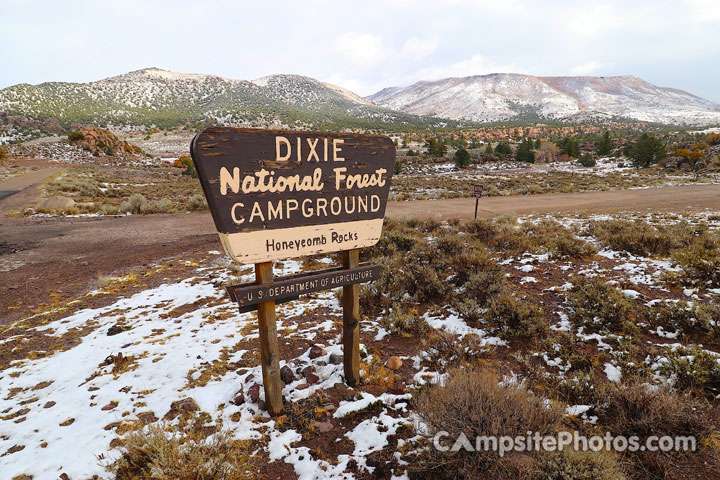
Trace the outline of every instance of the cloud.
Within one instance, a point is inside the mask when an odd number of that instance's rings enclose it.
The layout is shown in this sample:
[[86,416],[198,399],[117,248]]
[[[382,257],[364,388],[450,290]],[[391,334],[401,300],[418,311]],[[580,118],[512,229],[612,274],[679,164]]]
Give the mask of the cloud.
[[349,32],[343,34],[336,38],[333,46],[334,51],[342,57],[346,62],[354,65],[358,68],[370,68],[386,60],[391,54],[390,50],[383,45],[383,41],[381,36],[368,33],[359,33]]
[[584,41],[596,37],[610,34],[610,31],[616,29],[622,25],[625,17],[611,5],[599,5],[594,7],[580,6],[567,12],[565,21],[561,25],[566,29],[572,40],[577,41]]
[[433,54],[437,49],[439,45],[439,41],[435,38],[422,39],[415,37],[411,37],[405,41],[401,49],[401,55],[412,59],[413,60],[418,61]]
[[700,22],[713,22],[720,21],[720,4],[715,0],[686,0],[686,2],[690,7],[691,13],[690,17],[693,21]]
[[587,75],[603,68],[607,68],[606,64],[596,61],[590,61],[574,66],[571,70],[572,75]]
[[521,67],[513,63],[509,63],[505,64],[496,62],[492,59],[479,54],[476,54],[471,57],[454,63],[449,65],[423,68],[416,72],[410,77],[414,77],[413,81],[421,80],[430,80],[451,77],[460,77],[493,73],[526,73]]

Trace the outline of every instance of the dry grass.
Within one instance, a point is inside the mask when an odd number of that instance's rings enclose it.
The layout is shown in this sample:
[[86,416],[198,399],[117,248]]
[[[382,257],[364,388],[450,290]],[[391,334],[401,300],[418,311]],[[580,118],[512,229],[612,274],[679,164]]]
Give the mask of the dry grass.
[[52,212],[56,213],[97,213],[114,215],[128,212],[138,214],[173,213],[204,210],[207,205],[198,180],[181,174],[181,169],[168,166],[135,166],[83,165],[74,167],[62,175],[44,184],[44,196],[61,195],[70,197],[81,205],[76,212]]
[[211,432],[201,426],[201,422],[196,422],[183,429],[167,424],[152,424],[144,430],[130,433],[122,439],[120,450],[121,456],[114,462],[105,467],[119,480],[154,479],[201,480],[241,480],[255,478],[250,442],[234,440],[229,432],[223,431]]
[[[449,372],[444,386],[434,386],[421,392],[415,400],[416,412],[427,426],[429,438],[439,431],[447,431],[452,442],[463,432],[474,445],[475,436],[523,436],[528,431],[537,431],[544,435],[554,433],[559,426],[562,415],[561,411],[546,405],[541,398],[536,397],[522,386],[514,385],[499,386],[497,377],[489,371],[474,369],[454,369]],[[519,478],[528,476],[528,467],[515,462],[512,454],[501,457],[495,452],[488,451],[468,452],[463,449],[453,452],[441,452],[431,447],[422,453],[419,462],[411,469],[433,478]]]
[[648,451],[628,452],[636,478],[667,479],[686,479],[716,478],[717,470],[720,465],[720,457],[716,448],[710,444],[717,425],[717,412],[703,402],[686,396],[681,396],[666,389],[648,389],[645,385],[633,384],[634,385],[614,386],[606,390],[602,397],[599,419],[603,426],[614,435],[636,436],[643,440],[651,436],[694,436],[697,440],[697,452],[652,452]]

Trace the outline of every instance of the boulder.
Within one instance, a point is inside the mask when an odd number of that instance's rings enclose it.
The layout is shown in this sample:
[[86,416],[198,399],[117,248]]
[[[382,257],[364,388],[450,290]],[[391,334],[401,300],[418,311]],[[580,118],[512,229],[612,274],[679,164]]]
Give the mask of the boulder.
[[310,350],[309,355],[310,359],[315,359],[326,354],[325,350],[320,346],[318,345],[313,345]]
[[292,370],[289,366],[285,365],[280,370],[280,377],[281,379],[286,385],[291,383],[295,378],[295,376]]
[[401,368],[403,364],[399,357],[395,356],[391,356],[387,361],[386,364],[389,369],[393,370],[397,370]]
[[47,198],[42,199],[35,207],[39,210],[65,212],[73,209],[77,206],[74,200],[70,198],[62,196],[52,196]]

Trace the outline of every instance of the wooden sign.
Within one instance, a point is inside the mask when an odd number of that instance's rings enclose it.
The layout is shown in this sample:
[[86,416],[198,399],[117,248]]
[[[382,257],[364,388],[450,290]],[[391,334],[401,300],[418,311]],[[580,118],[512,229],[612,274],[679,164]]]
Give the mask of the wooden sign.
[[480,198],[485,195],[484,194],[484,190],[483,185],[479,185],[475,184],[477,185],[473,185],[473,188],[474,198]]
[[381,270],[381,265],[371,265],[366,263],[360,265],[356,268],[348,269],[340,267],[288,276],[275,278],[272,284],[266,285],[259,285],[255,283],[249,283],[231,286],[227,287],[228,293],[233,301],[237,302],[242,311],[247,307],[263,302],[272,301],[276,302],[291,298],[296,298],[300,295],[360,283],[373,281],[379,277]]
[[[359,283],[371,281],[379,276],[382,267],[359,263],[359,248],[376,244],[380,237],[395,159],[395,145],[388,137],[373,135],[257,130],[212,126],[192,139],[191,154],[225,252],[237,262],[255,264],[256,282],[226,287],[231,299],[238,303],[241,313],[257,307],[262,373],[267,411],[277,416],[283,409],[275,312],[275,305],[310,292],[342,287],[343,323],[342,332],[345,382],[352,387],[360,382],[359,367]],[[342,250],[342,266],[329,269],[277,278],[273,275],[273,260]]]
[[191,153],[225,252],[238,263],[252,263],[373,246],[380,236],[395,158],[395,146],[388,137],[376,135],[259,130],[222,127],[211,127],[196,136],[191,145]]

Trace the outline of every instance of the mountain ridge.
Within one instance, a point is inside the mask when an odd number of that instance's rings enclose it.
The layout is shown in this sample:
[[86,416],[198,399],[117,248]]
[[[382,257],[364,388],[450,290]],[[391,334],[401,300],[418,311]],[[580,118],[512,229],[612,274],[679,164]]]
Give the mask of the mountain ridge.
[[462,123],[444,119],[413,115],[380,107],[338,86],[326,84],[310,77],[282,74],[265,77],[254,81],[230,79],[214,75],[178,73],[153,67],[149,67],[87,83],[57,82],[46,82],[36,85],[20,84],[0,90],[0,114],[38,121],[56,118],[64,128],[87,124],[106,127],[115,126],[175,127],[185,125],[194,127],[212,124],[284,128],[382,129],[455,127]]
[[433,81],[422,80],[407,86],[387,87],[365,98],[385,107],[415,114],[430,114],[457,120],[464,119],[479,122],[493,122],[520,119],[525,116],[558,121],[609,120],[621,118],[650,122],[681,125],[700,125],[720,123],[720,105],[677,88],[658,87],[634,75],[608,76],[538,76],[513,73],[493,73],[463,77],[450,77]]

